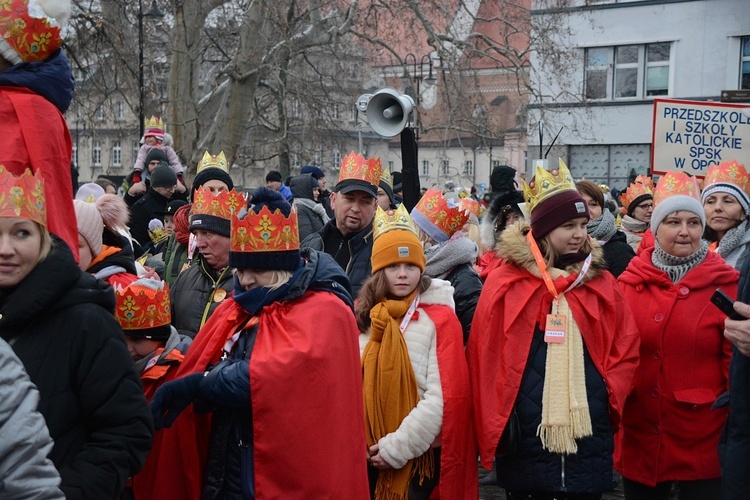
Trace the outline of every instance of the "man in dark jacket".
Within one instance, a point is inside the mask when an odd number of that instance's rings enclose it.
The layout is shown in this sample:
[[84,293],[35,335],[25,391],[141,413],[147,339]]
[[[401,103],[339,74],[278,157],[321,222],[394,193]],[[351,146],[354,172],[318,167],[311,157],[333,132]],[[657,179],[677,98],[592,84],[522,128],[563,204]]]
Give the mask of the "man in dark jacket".
[[130,208],[131,214],[130,228],[131,234],[142,246],[150,241],[148,229],[149,222],[155,218],[161,220],[171,197],[175,193],[177,182],[177,176],[167,163],[163,162],[151,172],[151,182],[147,193]]
[[343,160],[339,181],[330,197],[335,219],[328,222],[319,232],[311,234],[302,242],[301,247],[329,253],[346,273],[350,279],[353,295],[356,297],[363,282],[371,276],[372,230],[372,223],[377,206],[377,188],[382,170],[379,158],[366,159],[361,155],[352,153]]

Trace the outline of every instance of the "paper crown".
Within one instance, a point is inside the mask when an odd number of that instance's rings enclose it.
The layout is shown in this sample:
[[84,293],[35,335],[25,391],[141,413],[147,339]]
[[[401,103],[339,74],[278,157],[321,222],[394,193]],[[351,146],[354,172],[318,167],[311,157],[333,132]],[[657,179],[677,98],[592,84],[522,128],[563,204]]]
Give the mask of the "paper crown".
[[654,186],[653,181],[649,176],[639,175],[631,185],[620,195],[619,199],[622,206],[627,209],[633,201],[642,196],[647,195],[653,195]]
[[462,209],[470,214],[475,215],[473,216],[479,217],[481,212],[481,206],[480,202],[469,197],[461,199],[459,203]]
[[43,61],[61,47],[63,42],[60,27],[70,14],[70,2],[50,0],[4,0],[0,9],[0,53],[5,59],[14,64],[25,62]]
[[389,186],[389,187],[393,188],[393,178],[391,173],[389,169],[388,168],[384,168],[383,170],[382,168],[382,174],[380,178],[380,182],[383,182]]
[[459,205],[450,200],[443,197],[442,192],[438,189],[430,188],[422,197],[412,212],[415,222],[421,229],[438,242],[447,241],[451,236],[465,225],[469,218],[469,214]]
[[704,188],[719,183],[732,184],[740,188],[743,192],[747,193],[750,186],[750,176],[746,170],[744,165],[739,163],[735,160],[729,161],[724,161],[717,165],[711,165],[708,169],[704,181]]
[[657,207],[660,202],[670,197],[678,195],[689,196],[696,199],[700,202],[700,191],[697,179],[688,175],[682,171],[677,172],[669,171],[660,179],[653,193],[653,197],[654,207]]
[[217,168],[223,171],[228,173],[229,171],[225,155],[223,151],[218,154],[220,155],[211,155],[207,150],[197,167],[196,173],[199,173],[203,170],[209,168]]
[[349,180],[355,180],[362,181],[378,186],[382,173],[382,169],[381,162],[379,157],[374,157],[366,160],[363,155],[351,151],[342,161],[338,182]]
[[38,223],[46,227],[47,223],[47,218],[43,176],[40,171],[34,174],[28,169],[21,175],[17,177],[7,170],[4,165],[0,165],[0,217],[17,217],[27,219]]
[[124,287],[116,283],[114,287],[116,299],[115,317],[123,330],[136,330],[149,329],[167,325],[171,323],[171,311],[168,285],[162,281],[151,279],[140,279]]
[[576,190],[575,183],[564,161],[560,157],[558,169],[547,171],[537,164],[535,175],[533,179],[529,184],[523,183],[523,192],[525,201],[528,207],[529,213],[533,212],[537,205],[550,197],[565,191]]
[[165,134],[165,130],[163,120],[160,118],[152,115],[150,118],[146,118],[144,123],[146,130],[145,135],[158,135],[162,136]]
[[235,190],[212,193],[208,188],[200,188],[195,191],[192,209],[191,216],[200,215],[209,215],[228,220],[230,219],[240,206],[244,206],[244,198]]
[[154,244],[158,244],[168,238],[169,236],[164,228],[162,221],[158,219],[152,219],[148,225],[148,230],[149,236],[151,240]]
[[259,212],[249,211],[243,219],[233,214],[231,220],[230,251],[242,253],[257,252],[284,252],[300,249],[300,243],[297,212],[293,208],[287,218],[278,208],[272,213],[267,206],[263,206]]
[[394,210],[383,210],[378,205],[373,224],[373,240],[377,239],[381,235],[389,231],[398,229],[407,230],[418,236],[417,232],[411,217],[403,204],[401,204]]

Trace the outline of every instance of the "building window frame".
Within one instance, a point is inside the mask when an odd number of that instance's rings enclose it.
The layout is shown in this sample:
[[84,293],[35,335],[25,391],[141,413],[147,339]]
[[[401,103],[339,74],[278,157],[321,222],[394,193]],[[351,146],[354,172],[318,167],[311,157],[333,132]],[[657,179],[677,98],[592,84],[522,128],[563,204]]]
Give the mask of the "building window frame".
[[341,152],[339,148],[334,148],[332,151],[332,164],[335,166],[340,166],[342,161],[342,157]]
[[473,160],[465,160],[464,167],[464,175],[471,176],[475,175],[474,174],[474,167]]
[[422,175],[430,175],[430,164],[429,160],[422,160],[422,170],[421,168]]
[[115,120],[117,121],[121,121],[125,120],[125,106],[123,101],[119,100],[115,102]]
[[92,167],[98,168],[102,166],[102,155],[101,140],[94,140],[92,143],[92,151],[91,149],[92,154],[91,159],[92,157]]
[[672,84],[671,66],[672,62],[672,41],[647,44],[633,44],[603,47],[591,47],[585,49],[584,64],[583,96],[585,100],[614,101],[638,100],[670,95]]
[[750,89],[750,36],[745,36],[740,38],[740,54],[739,89]]
[[447,176],[450,175],[450,160],[446,159],[443,159],[441,163],[442,173],[443,176]]
[[112,166],[118,168],[122,168],[122,148],[121,141],[116,140],[112,142],[112,149],[111,153],[112,157]]

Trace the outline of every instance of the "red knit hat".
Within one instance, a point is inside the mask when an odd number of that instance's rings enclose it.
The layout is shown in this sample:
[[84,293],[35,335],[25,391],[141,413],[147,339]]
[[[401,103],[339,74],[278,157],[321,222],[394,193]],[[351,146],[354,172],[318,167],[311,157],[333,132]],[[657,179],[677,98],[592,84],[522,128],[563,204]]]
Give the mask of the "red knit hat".
[[534,237],[539,240],[564,223],[575,218],[584,217],[588,220],[590,216],[586,202],[576,190],[567,190],[554,195],[544,200],[537,205],[531,213],[531,226]]

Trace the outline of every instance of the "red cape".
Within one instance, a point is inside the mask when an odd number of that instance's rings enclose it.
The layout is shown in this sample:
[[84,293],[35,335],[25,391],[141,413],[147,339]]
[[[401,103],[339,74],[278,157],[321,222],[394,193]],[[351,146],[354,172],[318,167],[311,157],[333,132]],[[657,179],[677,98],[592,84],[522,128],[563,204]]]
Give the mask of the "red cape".
[[[298,300],[275,303],[263,309],[259,316],[259,328],[250,363],[251,395],[254,434],[256,499],[369,498],[366,464],[366,446],[357,325],[351,310],[330,292],[308,292]],[[159,455],[158,481],[146,498],[199,499],[210,425],[206,417],[193,413],[191,405],[176,421],[172,428],[157,432],[162,439]],[[250,316],[233,300],[227,300],[219,306],[193,342],[176,377],[204,370],[219,359],[226,339],[245,325]]]
[[442,498],[446,500],[457,499],[478,499],[478,475],[476,439],[472,417],[471,394],[468,371],[464,354],[462,329],[456,315],[448,306],[421,304],[420,308],[424,310],[435,325],[437,336],[437,354],[443,398],[443,420],[441,432],[441,452],[440,479],[437,492],[432,494],[431,499]]
[[0,90],[0,122],[2,126],[0,137],[0,163],[16,176],[23,174],[27,167],[35,173],[41,170],[45,183],[45,194],[48,223],[47,229],[64,240],[78,262],[78,233],[73,201],[74,195],[71,176],[72,143],[66,121],[57,108],[43,97],[25,88],[2,86]]
[[[482,291],[474,316],[482,321],[474,321],[466,351],[473,394],[474,413],[482,465],[487,469],[491,468],[497,445],[515,403],[529,352],[535,327],[548,313],[552,297],[540,278],[508,261],[504,261],[488,278]],[[617,284],[611,274],[605,273],[586,282],[565,294],[586,346],[597,369],[605,380],[609,394],[610,412],[616,430],[619,423],[619,416],[637,364],[638,356],[638,332],[630,311]],[[558,290],[564,290],[572,279],[558,278],[555,283]]]

